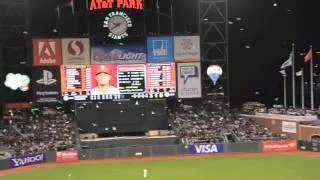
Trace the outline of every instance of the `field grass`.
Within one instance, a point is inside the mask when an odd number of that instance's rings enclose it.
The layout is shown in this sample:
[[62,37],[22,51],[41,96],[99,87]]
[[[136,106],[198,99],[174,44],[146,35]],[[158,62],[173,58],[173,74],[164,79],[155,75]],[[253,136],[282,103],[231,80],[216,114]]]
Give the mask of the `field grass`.
[[[318,170],[320,166],[320,159],[314,158],[307,158],[291,155],[273,156],[225,157],[221,157],[202,159],[169,160],[145,161],[134,161],[126,163],[104,164],[89,164],[65,165],[50,169],[40,169],[21,174],[17,174],[9,176],[1,176],[0,180],[141,180],[145,179],[152,180],[320,180]],[[148,177],[143,179],[143,169],[148,169]],[[67,176],[71,173],[71,177]]]

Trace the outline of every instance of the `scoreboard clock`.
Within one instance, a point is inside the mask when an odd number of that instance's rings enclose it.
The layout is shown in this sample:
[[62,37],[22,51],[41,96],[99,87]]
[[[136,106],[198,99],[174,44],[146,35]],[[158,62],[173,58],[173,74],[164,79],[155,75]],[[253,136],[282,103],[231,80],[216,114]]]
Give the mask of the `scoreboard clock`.
[[128,33],[127,30],[132,27],[132,21],[130,17],[125,13],[121,11],[116,11],[108,14],[105,18],[103,25],[104,28],[108,28],[109,33],[108,36],[109,37],[116,40],[120,40],[125,38],[128,37]]

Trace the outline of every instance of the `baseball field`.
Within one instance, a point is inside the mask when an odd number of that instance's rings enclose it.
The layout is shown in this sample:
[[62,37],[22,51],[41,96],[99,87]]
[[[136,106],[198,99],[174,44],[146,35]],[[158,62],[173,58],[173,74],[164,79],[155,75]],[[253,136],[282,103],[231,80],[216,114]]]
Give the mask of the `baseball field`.
[[319,180],[320,154],[310,153],[294,152],[296,153],[291,153],[255,154],[227,154],[208,156],[192,156],[170,157],[142,158],[135,158],[116,160],[83,161],[69,164],[49,164],[39,165],[5,171],[0,172],[0,180],[140,180],[144,179],[153,180]]

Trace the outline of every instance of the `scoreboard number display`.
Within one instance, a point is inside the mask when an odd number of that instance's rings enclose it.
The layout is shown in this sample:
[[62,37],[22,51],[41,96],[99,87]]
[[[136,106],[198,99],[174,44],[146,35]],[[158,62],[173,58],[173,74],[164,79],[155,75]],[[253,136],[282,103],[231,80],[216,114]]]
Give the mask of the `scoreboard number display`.
[[94,100],[99,101],[103,100],[126,99],[164,98],[175,95],[176,89],[176,80],[175,63],[156,63],[154,64],[135,64],[117,65],[113,64],[103,65],[75,66],[61,66],[61,91],[64,101],[74,100],[77,101],[83,101]]

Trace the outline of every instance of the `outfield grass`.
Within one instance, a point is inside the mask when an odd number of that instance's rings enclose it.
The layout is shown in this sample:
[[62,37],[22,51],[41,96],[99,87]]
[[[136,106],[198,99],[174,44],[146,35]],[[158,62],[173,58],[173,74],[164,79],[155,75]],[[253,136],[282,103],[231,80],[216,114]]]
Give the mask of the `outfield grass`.
[[[152,180],[320,180],[320,176],[318,172],[320,165],[320,159],[312,158],[307,158],[290,155],[284,156],[263,156],[241,157],[223,157],[202,159],[171,160],[121,163],[115,164],[101,164],[87,165],[83,164],[75,165],[66,165],[51,169],[42,170],[38,169],[26,173],[0,177],[0,180],[141,180],[145,179]],[[143,178],[143,169],[148,169],[148,178]],[[71,173],[71,177],[67,176]]]

